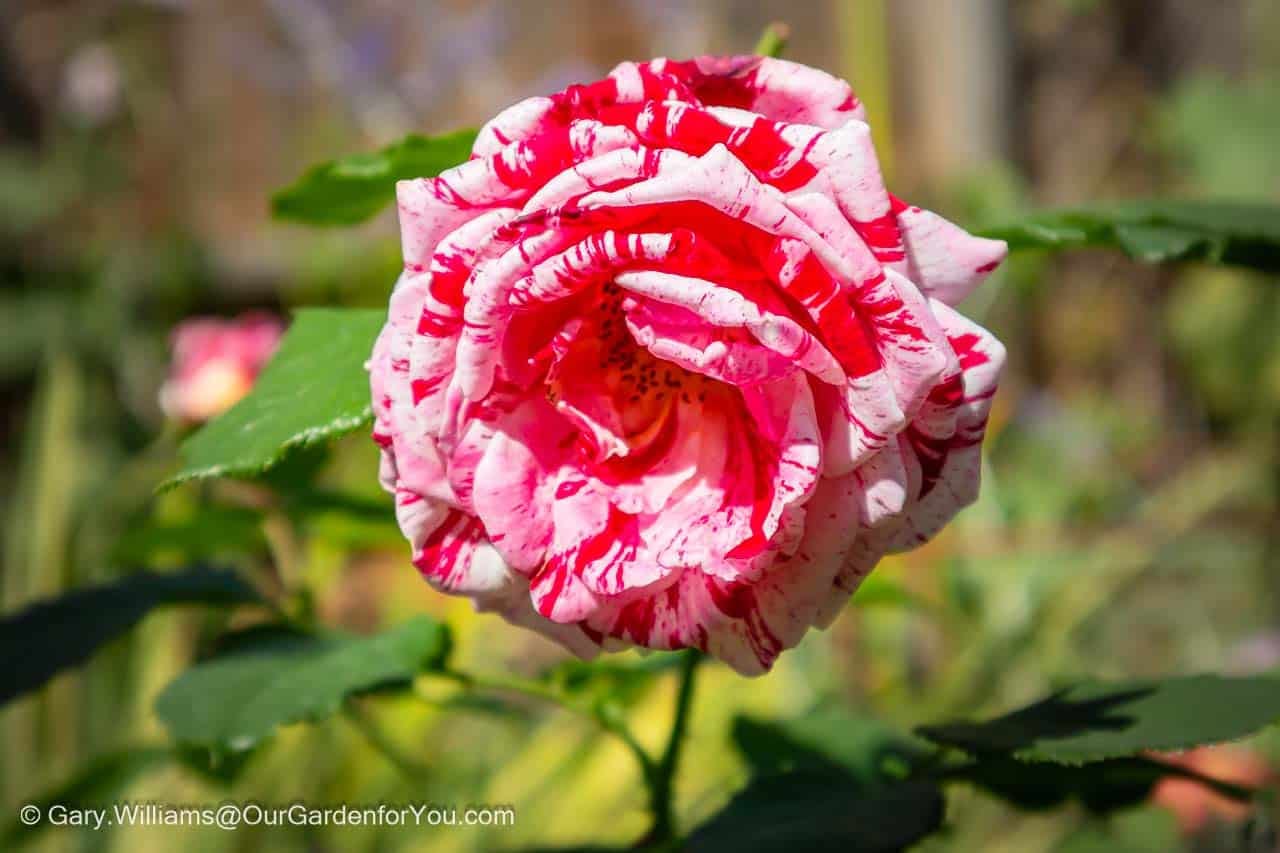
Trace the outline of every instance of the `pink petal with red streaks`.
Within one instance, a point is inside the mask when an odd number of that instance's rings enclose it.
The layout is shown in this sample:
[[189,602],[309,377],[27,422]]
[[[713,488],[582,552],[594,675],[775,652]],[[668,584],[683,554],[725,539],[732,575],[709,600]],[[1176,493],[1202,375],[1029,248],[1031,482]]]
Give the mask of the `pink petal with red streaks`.
[[476,468],[472,501],[478,516],[490,534],[490,540],[511,568],[528,575],[541,564],[552,537],[551,503],[554,499],[555,475],[565,461],[565,441],[571,434],[566,425],[558,431],[549,427],[556,423],[554,414],[544,402],[535,399],[501,421],[487,445]]
[[796,365],[786,357],[762,345],[751,335],[743,330],[711,324],[692,311],[682,307],[646,299],[634,300],[626,312],[626,323],[636,341],[656,356],[691,371],[734,385],[744,385],[776,379],[797,369]]
[[683,308],[713,326],[745,329],[764,347],[793,362],[822,381],[834,384],[843,384],[844,372],[832,355],[812,334],[790,317],[767,311],[737,290],[718,286],[711,281],[660,271],[640,271],[620,274],[615,278],[618,284],[629,291],[656,301]]
[[896,214],[912,269],[912,277],[926,295],[953,306],[965,299],[1007,256],[1008,248],[1005,242],[973,236],[935,213],[915,207],[906,207]]
[[992,401],[1005,360],[1005,350],[1002,344],[983,328],[943,305],[935,305],[935,311],[943,324],[959,358],[962,370],[961,394],[956,405],[955,430],[947,440],[931,445],[908,432],[905,440],[922,461],[927,460],[932,469],[931,476],[923,483],[914,505],[907,514],[899,531],[886,545],[890,551],[906,550],[932,538],[957,512],[977,498],[981,467],[981,446]]

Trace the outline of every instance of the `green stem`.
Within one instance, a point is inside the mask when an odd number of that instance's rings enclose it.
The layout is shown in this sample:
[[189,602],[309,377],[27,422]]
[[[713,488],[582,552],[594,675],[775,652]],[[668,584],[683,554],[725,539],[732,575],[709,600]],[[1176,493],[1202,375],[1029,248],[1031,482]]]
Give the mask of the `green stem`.
[[684,653],[680,671],[680,678],[671,732],[665,749],[655,768],[654,777],[650,783],[651,805],[654,822],[645,839],[646,843],[660,843],[669,841],[675,837],[673,801],[674,781],[689,719],[695,684],[695,674],[702,655],[697,649],[689,649]]
[[545,683],[534,680],[502,675],[487,675],[479,676],[447,669],[434,674],[448,678],[471,690],[511,692],[549,702],[574,713],[592,720],[603,730],[617,738],[635,758],[647,785],[651,785],[656,772],[657,765],[636,739],[616,706],[606,703],[591,703],[580,701]]
[[427,673],[449,679],[470,690],[513,692],[550,702],[576,712],[590,714],[570,697],[548,684],[535,680],[502,675],[474,675],[451,669],[444,669],[437,672]]
[[405,755],[368,713],[353,700],[348,700],[343,707],[344,716],[361,734],[371,746],[408,779],[418,781],[426,779],[429,775],[429,769]]
[[780,57],[785,49],[790,37],[790,27],[782,22],[772,22],[763,31],[753,51],[756,55],[775,58]]
[[[673,811],[673,785],[691,709],[697,666],[703,655],[695,649],[690,649],[683,654],[672,727],[666,747],[659,759],[655,760],[638,741],[615,704],[608,702],[585,702],[568,695],[551,685],[539,681],[502,675],[479,676],[448,669],[430,673],[449,679],[470,690],[512,692],[552,703],[572,712],[594,720],[603,730],[616,737],[634,756],[648,790],[653,823],[640,845],[659,845],[675,840]],[[435,701],[420,692],[414,691],[427,701]]]

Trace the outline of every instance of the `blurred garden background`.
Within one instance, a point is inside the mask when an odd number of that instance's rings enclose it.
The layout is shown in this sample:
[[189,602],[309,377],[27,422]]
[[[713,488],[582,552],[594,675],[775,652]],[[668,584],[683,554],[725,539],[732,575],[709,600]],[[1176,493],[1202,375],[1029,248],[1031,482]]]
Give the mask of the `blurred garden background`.
[[[601,76],[622,59],[749,51],[766,23],[784,19],[792,30],[786,56],[848,78],[867,107],[892,192],[973,228],[1037,208],[1150,195],[1280,200],[1280,3],[1268,0],[822,0],[804,3],[736,0],[415,0],[5,0],[0,22],[0,612],[142,567],[230,564],[287,587],[326,623],[361,633],[427,611],[453,625],[457,658],[474,671],[537,674],[564,657],[548,643],[431,591],[419,578],[377,483],[375,446],[362,435],[343,440],[323,462],[322,483],[347,508],[263,506],[251,487],[231,481],[153,493],[175,464],[176,433],[157,405],[172,327],[185,317],[321,304],[383,307],[401,264],[393,211],[358,229],[322,230],[272,222],[267,199],[313,162],[388,144],[406,134],[477,125],[514,100]],[[747,774],[729,743],[737,714],[790,717],[835,706],[908,729],[947,716],[1002,713],[1073,679],[1280,669],[1280,289],[1273,277],[1215,266],[1145,267],[1109,252],[1062,257],[1017,254],[963,309],[1007,342],[1010,360],[993,416],[981,499],[926,548],[884,562],[830,631],[812,634],[766,678],[745,681],[718,664],[704,667],[677,793],[678,812],[692,821],[716,811]],[[109,832],[53,831],[8,837],[42,850],[487,850],[629,840],[644,830],[644,793],[625,749],[573,715],[522,701],[460,702],[442,680],[401,698],[368,700],[360,717],[290,727],[245,760],[202,769],[147,756],[165,735],[151,708],[157,693],[224,626],[219,615],[175,610],[155,614],[84,666],[0,710],[0,832],[23,804],[56,789],[89,761],[107,761],[111,798],[209,804],[230,796],[273,803],[409,802],[510,804],[517,825],[503,828],[117,828]],[[972,790],[951,799],[945,833],[920,849],[1021,853],[1081,849],[1104,829],[1117,851],[1248,850],[1240,824],[1269,818],[1208,804],[1194,788],[1099,821],[1077,807],[1027,814]],[[1257,784],[1280,772],[1280,739],[1275,732],[1199,757],[1218,774]],[[621,691],[642,742],[658,746],[668,727],[672,682]]]

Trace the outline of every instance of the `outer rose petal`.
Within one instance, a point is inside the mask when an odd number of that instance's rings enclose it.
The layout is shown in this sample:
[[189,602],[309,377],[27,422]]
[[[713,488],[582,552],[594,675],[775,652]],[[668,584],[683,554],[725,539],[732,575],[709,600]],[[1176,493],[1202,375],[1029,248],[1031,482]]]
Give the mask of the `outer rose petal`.
[[976,237],[934,213],[915,207],[903,207],[896,215],[913,271],[913,277],[925,294],[951,306],[957,305],[973,291],[1007,256],[1007,245],[1002,241]]
[[744,667],[730,660],[731,665],[745,674],[767,671],[780,652],[797,644],[834,595],[843,605],[848,594],[832,592],[835,576],[857,538],[857,526],[840,523],[855,513],[860,494],[860,484],[851,474],[843,477],[823,480],[807,506],[805,535],[794,555],[778,560],[756,586],[754,599],[755,619],[746,621],[747,635],[755,637],[748,643],[757,653],[756,659]]
[[398,188],[405,270],[369,364],[382,484],[396,494],[397,515],[418,567],[431,584],[588,656],[605,647],[703,648],[745,674],[762,673],[812,625],[826,625],[882,555],[928,539],[976,494],[980,443],[1003,352],[992,336],[950,310],[1003,256],[1004,244],[974,238],[932,214],[896,201],[885,186],[862,109],[846,84],[812,68],[761,57],[706,58],[621,64],[605,79],[516,104],[482,128],[470,161],[433,179],[402,182]]
[[433,586],[445,592],[467,595],[482,599],[495,596],[500,597],[515,581],[514,576],[491,545],[486,542],[484,529],[478,520],[456,509],[446,513],[415,549],[414,563]]
[[534,610],[527,581],[514,583],[503,596],[476,600],[476,610],[482,612],[493,612],[499,614],[509,623],[530,629],[560,644],[579,657],[585,659],[592,659],[600,650],[601,646],[581,624],[564,624],[548,620]]
[[934,472],[896,533],[887,543],[888,549],[894,551],[906,550],[930,539],[962,508],[977,498],[981,467],[981,446],[991,405],[1006,356],[1005,347],[986,330],[943,305],[935,305],[935,312],[942,321],[962,366],[962,395],[958,403],[955,434],[935,448],[922,447],[911,434],[905,440],[921,459],[930,450],[941,457],[933,461]]

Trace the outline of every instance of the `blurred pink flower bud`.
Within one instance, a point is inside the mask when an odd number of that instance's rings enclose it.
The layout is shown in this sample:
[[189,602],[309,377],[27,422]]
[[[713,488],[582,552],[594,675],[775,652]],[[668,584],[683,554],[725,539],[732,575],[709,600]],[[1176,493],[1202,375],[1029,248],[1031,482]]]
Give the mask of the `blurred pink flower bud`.
[[[1226,797],[1195,781],[1170,777],[1160,782],[1152,793],[1152,801],[1174,813],[1184,834],[1196,834],[1211,820],[1234,821],[1244,818],[1249,812],[1249,806]],[[1156,755],[1160,760],[1183,767],[1214,779],[1247,787],[1259,787],[1274,777],[1269,766],[1258,753],[1236,746],[1198,747],[1182,754]]]
[[81,48],[73,54],[65,70],[63,99],[67,110],[77,121],[89,126],[95,126],[110,120],[119,110],[123,100],[123,77],[119,63],[113,51],[106,44],[96,43]]
[[168,417],[192,423],[203,422],[224,412],[248,393],[259,373],[276,349],[284,328],[279,318],[268,314],[254,312],[232,319],[201,317],[188,319],[175,328],[171,338],[173,358],[169,375],[160,392],[160,405]]

